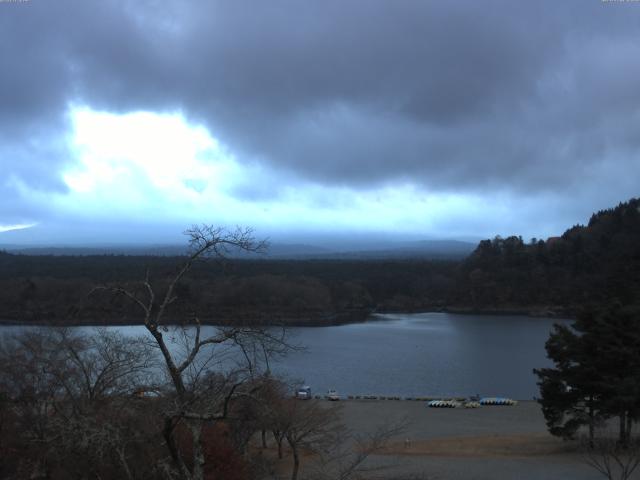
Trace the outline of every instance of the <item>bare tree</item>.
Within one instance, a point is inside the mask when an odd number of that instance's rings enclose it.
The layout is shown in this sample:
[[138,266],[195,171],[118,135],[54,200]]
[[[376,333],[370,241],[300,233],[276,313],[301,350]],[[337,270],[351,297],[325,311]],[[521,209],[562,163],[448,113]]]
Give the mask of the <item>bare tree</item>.
[[[177,291],[180,283],[190,271],[196,262],[208,259],[223,261],[230,255],[240,252],[262,252],[266,247],[265,242],[255,242],[251,230],[238,228],[234,231],[204,225],[191,227],[185,233],[189,239],[189,254],[173,276],[166,281],[164,290],[153,284],[148,271],[143,282],[133,286],[111,285],[98,287],[93,291],[107,291],[125,298],[137,305],[142,315],[141,322],[149,333],[160,352],[170,381],[172,393],[164,413],[163,435],[173,463],[180,477],[191,480],[203,480],[205,460],[202,439],[202,428],[204,424],[228,419],[230,402],[235,398],[255,394],[256,384],[246,381],[255,375],[263,360],[272,355],[285,352],[288,348],[283,331],[275,332],[271,329],[251,327],[218,327],[209,335],[202,336],[201,320],[195,314],[187,321],[183,321],[168,335],[170,323],[177,323],[168,319],[168,308],[178,300]],[[222,380],[211,382],[211,377],[206,374],[219,364],[216,356],[222,346],[230,346],[240,353],[244,366]],[[176,434],[178,428],[185,428],[190,434],[192,455],[188,463],[181,453]],[[178,337],[182,349],[179,353],[170,339]]]
[[368,466],[366,463],[370,456],[383,451],[388,445],[390,441],[402,433],[406,428],[406,422],[392,424],[384,424],[379,427],[371,434],[362,436],[358,435],[351,436],[346,442],[342,442],[331,459],[331,462],[337,465],[333,469],[337,473],[331,477],[340,480],[360,480],[365,478],[371,479],[375,473],[379,473],[387,468],[387,465]]
[[339,421],[339,407],[335,405],[328,407],[315,400],[303,401],[293,398],[287,398],[281,403],[282,413],[281,417],[285,422],[280,428],[284,435],[291,450],[293,459],[292,480],[296,480],[299,472],[301,455],[303,451],[321,454],[331,451],[333,446],[337,444],[344,433],[344,427]]
[[382,425],[369,435],[354,435],[343,425],[340,418],[341,408],[335,404],[327,404],[316,400],[302,401],[286,395],[283,383],[275,382],[276,387],[268,401],[264,401],[264,418],[272,431],[278,446],[279,459],[283,459],[282,440],[286,439],[290,449],[293,461],[291,479],[296,480],[300,473],[302,453],[314,453],[317,458],[305,473],[305,477],[321,480],[353,480],[368,479],[386,469],[387,465],[367,466],[367,459],[372,455],[380,452],[387,446],[388,442],[405,430],[405,422]]
[[283,442],[285,438],[285,430],[289,421],[284,403],[287,401],[289,387],[283,381],[268,374],[263,379],[263,386],[259,392],[259,426],[261,437],[262,449],[267,448],[266,432],[271,432],[276,443],[278,452],[278,459],[283,459]]
[[[312,473],[306,476],[314,480],[371,480],[375,478],[385,479],[390,478],[398,478],[397,476],[389,477],[384,473],[396,465],[394,464],[368,461],[371,456],[382,452],[388,447],[389,443],[404,432],[407,426],[407,420],[394,423],[386,423],[379,426],[372,432],[368,434],[356,434],[346,429],[342,430],[340,435],[329,449],[321,455]],[[427,477],[420,475],[416,479]]]
[[102,329],[91,335],[67,329],[46,329],[34,331],[27,331],[3,342],[0,352],[0,388],[10,400],[18,438],[12,439],[16,448],[24,450],[22,470],[31,477],[53,469],[57,470],[62,478],[72,476],[72,471],[92,471],[97,474],[107,470],[116,476],[134,479],[129,448],[141,439],[144,429],[137,428],[141,422],[137,420],[145,410],[130,405],[131,394],[153,374],[149,370],[154,353],[133,339],[128,339],[119,333]]
[[636,440],[629,440],[627,444],[623,445],[614,438],[610,437],[604,437],[588,443],[583,446],[583,461],[588,465],[600,473],[604,477],[609,480],[628,480],[640,464],[640,443]]

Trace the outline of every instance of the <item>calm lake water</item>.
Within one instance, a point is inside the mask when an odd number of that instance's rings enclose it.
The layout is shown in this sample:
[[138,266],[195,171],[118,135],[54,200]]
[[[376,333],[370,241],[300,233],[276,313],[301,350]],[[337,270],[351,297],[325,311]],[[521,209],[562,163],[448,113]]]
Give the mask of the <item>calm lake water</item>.
[[[331,327],[298,327],[290,329],[292,342],[306,347],[306,351],[293,353],[271,365],[274,372],[299,380],[311,386],[314,393],[323,393],[331,387],[343,395],[456,396],[466,396],[478,393],[483,396],[506,396],[518,399],[532,399],[538,392],[532,369],[551,365],[545,354],[544,345],[554,322],[567,322],[549,319],[518,316],[460,315],[441,313],[395,314],[375,315],[369,322]],[[117,327],[128,335],[145,333],[142,327]],[[20,329],[20,327],[2,327],[0,331],[7,333]]]
[[442,313],[376,315],[371,322],[333,327],[291,329],[295,339],[308,347],[307,353],[296,353],[278,364],[278,370],[290,376],[302,379],[319,393],[333,387],[343,394],[363,394],[417,396],[466,396],[478,393],[483,396],[507,396],[518,399],[531,399],[538,394],[533,368],[551,365],[543,348],[555,320],[517,316],[458,315]]

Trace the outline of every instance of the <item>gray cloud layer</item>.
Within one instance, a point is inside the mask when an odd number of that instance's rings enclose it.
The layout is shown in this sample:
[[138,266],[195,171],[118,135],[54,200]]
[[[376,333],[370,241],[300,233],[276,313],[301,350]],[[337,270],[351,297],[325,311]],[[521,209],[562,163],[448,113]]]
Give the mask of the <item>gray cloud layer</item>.
[[[64,189],[58,171],[70,155],[58,141],[68,128],[65,112],[70,101],[112,111],[181,109],[189,118],[203,123],[242,160],[263,162],[310,181],[362,188],[408,180],[430,191],[482,192],[499,188],[513,195],[575,195],[591,209],[636,194],[640,170],[640,4],[592,1],[557,2],[332,0],[320,2],[280,1],[261,2],[229,1],[35,1],[0,4],[0,152],[3,171],[2,197],[20,199],[18,184],[45,191]],[[17,220],[32,215],[28,201],[10,201],[0,204],[0,215]]]

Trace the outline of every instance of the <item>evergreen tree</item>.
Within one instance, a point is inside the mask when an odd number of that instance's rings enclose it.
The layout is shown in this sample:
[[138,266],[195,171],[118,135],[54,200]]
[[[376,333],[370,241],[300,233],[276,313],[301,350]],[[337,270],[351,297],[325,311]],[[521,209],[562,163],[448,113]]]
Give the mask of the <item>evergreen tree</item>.
[[567,439],[572,438],[581,427],[587,426],[589,430],[589,440],[593,442],[595,426],[605,415],[599,402],[601,396],[600,387],[602,383],[595,364],[594,345],[590,344],[584,336],[577,335],[577,321],[572,328],[556,324],[545,346],[548,357],[554,361],[556,367],[533,370],[538,375],[541,397],[537,400],[541,405],[550,433]]
[[533,370],[538,376],[541,395],[539,399],[550,433],[565,438],[572,438],[581,426],[589,427],[590,440],[593,441],[595,425],[605,418],[619,417],[619,442],[624,445],[629,442],[632,422],[638,419],[640,412],[640,318],[636,310],[616,306],[599,311],[586,309],[571,327],[556,325],[546,344],[547,355],[554,363],[556,367]]

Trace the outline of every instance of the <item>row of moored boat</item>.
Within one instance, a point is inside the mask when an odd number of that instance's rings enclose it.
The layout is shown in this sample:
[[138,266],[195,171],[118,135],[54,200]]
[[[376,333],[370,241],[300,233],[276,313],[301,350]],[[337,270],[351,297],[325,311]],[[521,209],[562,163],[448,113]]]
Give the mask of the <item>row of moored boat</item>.
[[478,401],[471,401],[463,402],[455,400],[433,400],[428,402],[428,406],[434,408],[457,408],[461,407],[468,408],[477,408],[483,405],[497,405],[512,406],[517,404],[517,401],[512,399],[501,397],[485,397],[487,398],[482,398]]

